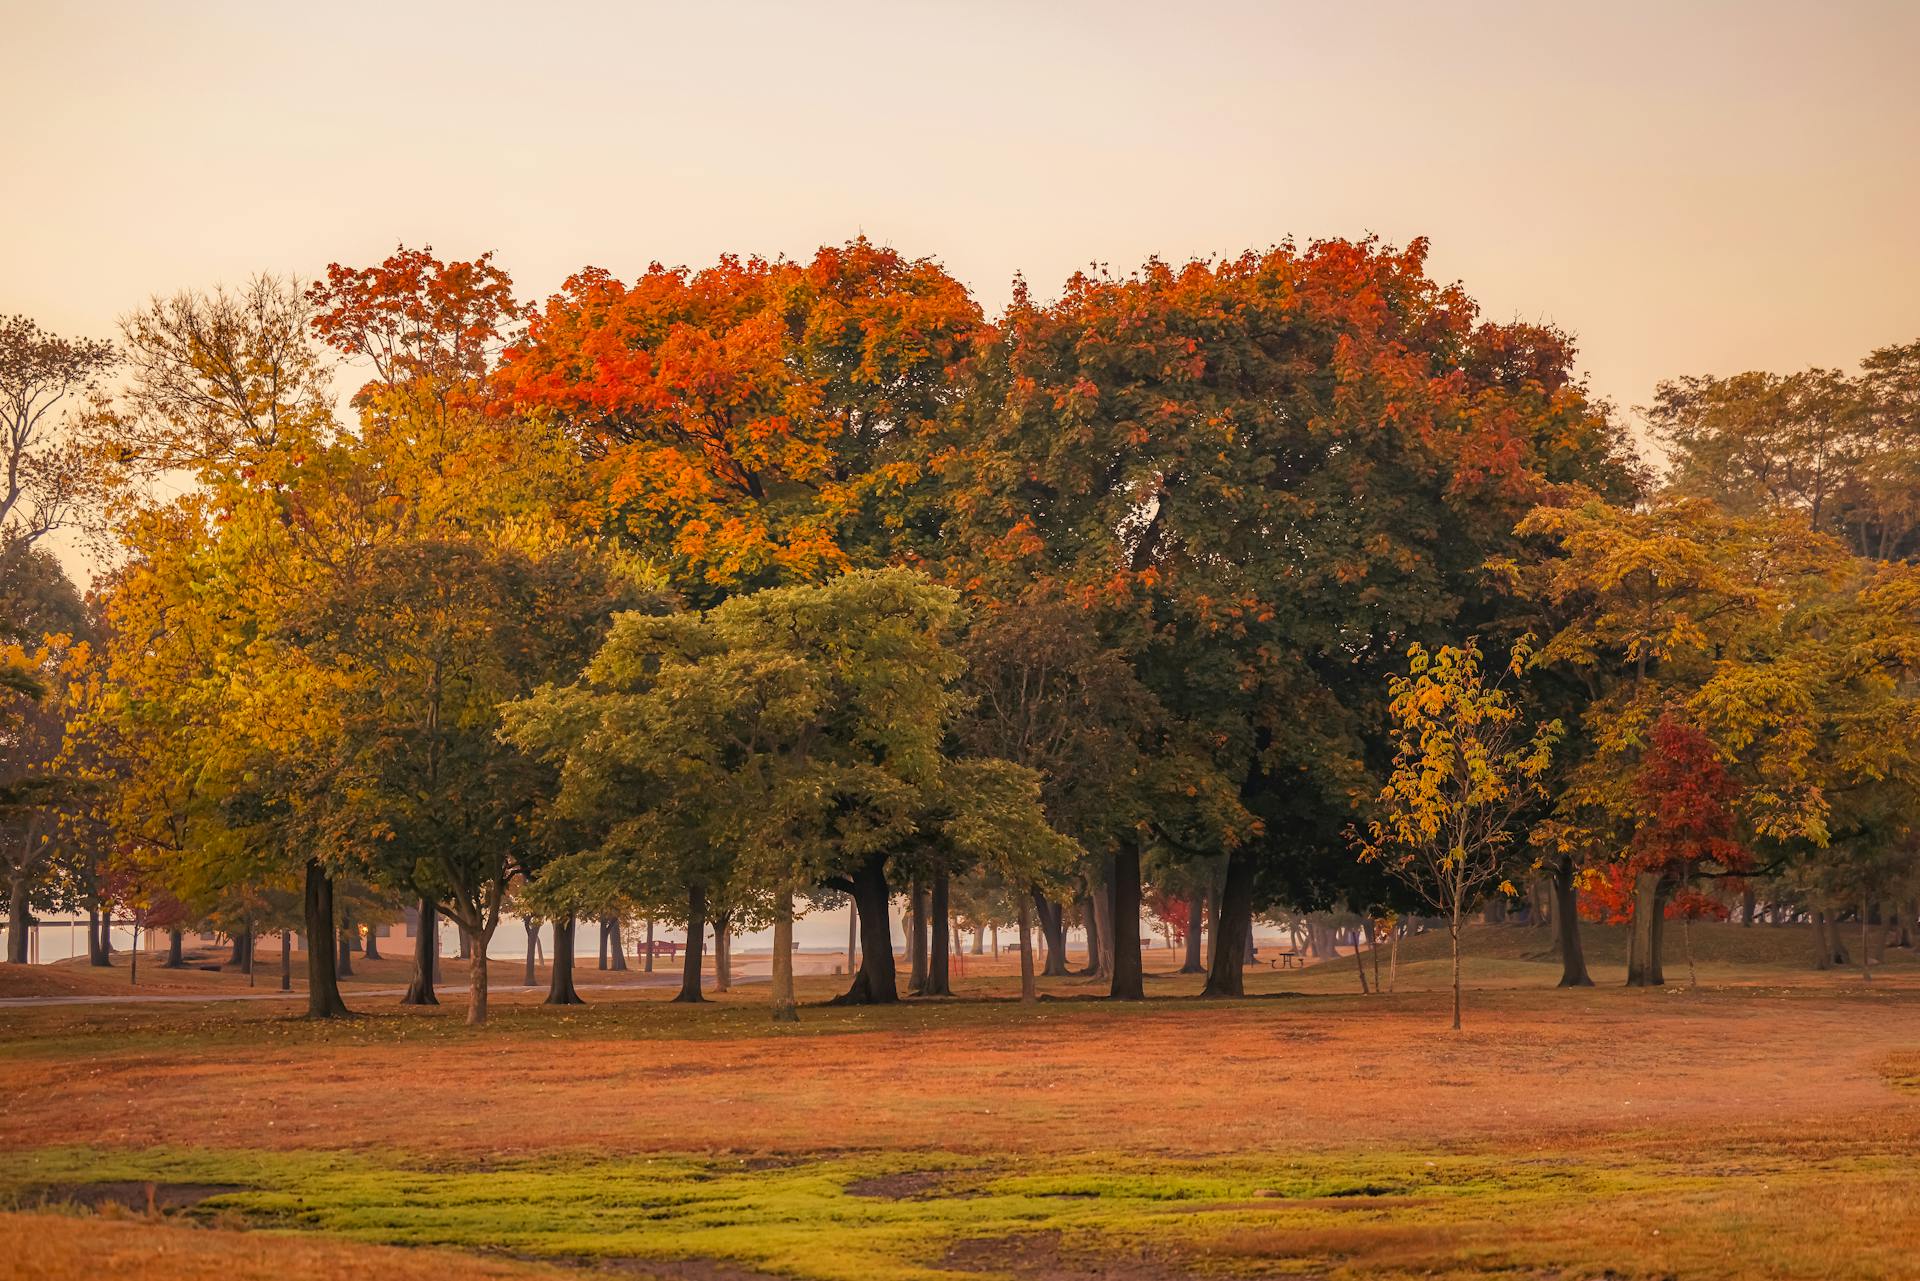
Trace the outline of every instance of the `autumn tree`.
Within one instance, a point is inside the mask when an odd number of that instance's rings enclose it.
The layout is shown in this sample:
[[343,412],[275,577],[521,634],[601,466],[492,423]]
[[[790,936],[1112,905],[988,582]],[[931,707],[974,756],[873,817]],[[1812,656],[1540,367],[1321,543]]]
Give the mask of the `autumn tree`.
[[[1842,548],[1782,516],[1732,516],[1704,499],[1664,498],[1637,512],[1595,502],[1534,512],[1520,525],[1521,535],[1546,541],[1546,553],[1506,565],[1523,592],[1543,607],[1542,621],[1552,631],[1531,661],[1578,688],[1579,707],[1550,810],[1534,833],[1563,888],[1585,867],[1597,870],[1621,856],[1646,817],[1634,785],[1655,725],[1676,705],[1722,749],[1742,786],[1740,828],[1787,842],[1824,840],[1819,785],[1796,752],[1815,688],[1814,669],[1780,664],[1789,620],[1820,604],[1845,581],[1851,565]],[[1635,916],[1632,950],[1646,959],[1642,974],[1658,972],[1658,911]],[[1574,929],[1563,891],[1560,930]]]
[[[1633,917],[1648,924],[1633,931],[1627,981],[1629,986],[1655,986],[1663,983],[1660,940],[1664,920],[1676,895],[1686,895],[1701,874],[1729,875],[1746,870],[1752,862],[1747,847],[1738,839],[1734,802],[1739,789],[1712,742],[1702,731],[1669,712],[1654,724],[1646,752],[1632,785],[1641,818],[1623,863],[1634,885]],[[1683,902],[1681,915],[1688,934],[1687,959],[1692,973],[1691,922],[1699,913],[1698,904]]]
[[[797,886],[818,885],[851,895],[858,903],[864,956],[845,1000],[865,1003],[897,1000],[888,908],[891,874],[932,857],[987,861],[1009,877],[1028,876],[1070,854],[1073,846],[1045,826],[1034,776],[1009,762],[951,757],[943,741],[958,707],[958,662],[942,640],[957,613],[953,594],[908,571],[857,571],[820,585],[739,594],[701,614],[623,615],[578,684],[542,692],[508,710],[506,731],[527,750],[561,763],[563,809],[607,832],[603,845],[553,869],[619,885],[637,899],[658,897],[662,885],[683,887],[690,919],[699,920],[708,892],[761,900],[776,932],[776,1017],[791,1013],[790,934]],[[681,999],[698,999],[698,960],[692,959]],[[692,923],[688,950],[698,955]]]
[[532,315],[524,337],[509,350],[497,382],[502,402],[518,413],[552,415],[592,470],[603,525],[667,567],[674,587],[702,605],[739,589],[822,578],[851,566],[887,563],[938,537],[938,526],[921,512],[929,482],[918,441],[960,395],[956,370],[968,360],[983,320],[967,291],[930,260],[910,259],[862,240],[821,250],[807,263],[726,257],[700,272],[656,266],[630,285],[594,268],[579,273]]
[[[1408,674],[1391,678],[1388,709],[1395,748],[1393,769],[1377,800],[1359,849],[1362,861],[1376,863],[1415,891],[1448,922],[1451,957],[1454,1030],[1461,1028],[1460,932],[1463,916],[1489,891],[1503,886],[1516,864],[1514,847],[1523,814],[1538,798],[1561,727],[1556,721],[1529,729],[1517,701],[1499,680],[1487,682],[1477,642],[1430,652],[1417,644],[1410,649]],[[1517,676],[1527,664],[1528,650],[1516,645],[1505,676]]]
[[1375,875],[1345,855],[1342,831],[1388,755],[1379,736],[1385,675],[1410,640],[1488,630],[1506,597],[1483,570],[1488,557],[1514,545],[1513,526],[1528,509],[1584,485],[1611,498],[1630,495],[1635,479],[1618,430],[1573,378],[1568,340],[1539,326],[1483,324],[1465,293],[1426,276],[1425,247],[1330,241],[1178,266],[1154,261],[1129,277],[1080,274],[1049,304],[1019,290],[940,464],[981,594],[1012,601],[1023,582],[1048,577],[1104,616],[1103,628],[1216,776],[1195,788],[1234,814],[1191,853],[1225,862],[1219,926],[1207,991],[1237,995],[1255,905],[1333,899],[1337,880]]
[[65,339],[47,332],[23,315],[0,316],[0,557],[13,557],[71,519],[77,506],[95,494],[91,472],[69,416],[98,388],[117,357],[111,343],[87,339]]

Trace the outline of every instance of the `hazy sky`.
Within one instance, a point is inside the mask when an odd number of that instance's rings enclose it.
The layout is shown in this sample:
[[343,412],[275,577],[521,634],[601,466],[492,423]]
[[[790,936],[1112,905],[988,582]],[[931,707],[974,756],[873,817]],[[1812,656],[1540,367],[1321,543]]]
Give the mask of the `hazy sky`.
[[653,260],[701,265],[725,250],[796,254],[862,232],[910,253],[935,255],[997,309],[1016,270],[1046,292],[1078,265],[1237,251],[1292,235],[1430,236],[1436,273],[1461,280],[1495,318],[1545,318],[1577,332],[1594,387],[1626,404],[1644,401],[1659,376],[1852,361],[1871,347],[1920,336],[1920,86],[1920,3],[1417,3],[760,4],[106,3],[0,0],[8,69],[1,81],[0,311],[26,311],[58,330],[108,334],[117,315],[153,292],[377,259],[402,240],[462,256],[492,247],[531,296],[588,262],[633,275]]

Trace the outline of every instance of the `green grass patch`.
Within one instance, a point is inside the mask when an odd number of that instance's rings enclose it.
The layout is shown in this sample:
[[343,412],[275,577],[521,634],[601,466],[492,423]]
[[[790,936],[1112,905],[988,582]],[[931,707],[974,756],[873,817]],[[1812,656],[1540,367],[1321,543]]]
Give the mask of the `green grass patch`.
[[[44,1188],[124,1181],[239,1186],[183,1212],[202,1219],[270,1231],[319,1232],[368,1243],[445,1247],[561,1261],[711,1259],[817,1281],[928,1281],[982,1274],[953,1266],[962,1243],[1046,1241],[1050,1250],[1101,1258],[1149,1252],[1235,1273],[1234,1255],[1265,1241],[1262,1268],[1282,1262],[1310,1270],[1344,1266],[1366,1253],[1368,1236],[1404,1247],[1409,1232],[1435,1233],[1441,1243],[1474,1224],[1512,1223],[1640,1199],[1726,1192],[1727,1174],[1642,1158],[1516,1160],[1446,1153],[1170,1162],[1136,1156],[964,1159],[929,1152],[774,1164],[692,1157],[601,1159],[541,1157],[464,1168],[410,1161],[406,1156],[238,1151],[106,1151],[82,1147],[54,1147],[0,1158],[0,1202],[30,1208]],[[1438,1247],[1440,1263],[1491,1276],[1523,1265],[1525,1252]],[[1746,1166],[1738,1177],[1762,1182],[1796,1177],[1785,1165]]]

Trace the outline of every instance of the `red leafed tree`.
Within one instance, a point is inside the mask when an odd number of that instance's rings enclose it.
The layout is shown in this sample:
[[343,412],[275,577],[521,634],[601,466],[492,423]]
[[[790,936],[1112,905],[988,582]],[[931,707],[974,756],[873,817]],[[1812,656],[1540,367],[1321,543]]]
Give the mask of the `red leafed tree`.
[[728,256],[701,272],[655,266],[630,285],[597,268],[578,273],[531,316],[525,338],[508,351],[498,381],[501,398],[513,411],[554,417],[596,471],[607,523],[672,566],[676,587],[700,600],[778,582],[813,581],[850,566],[912,558],[917,492],[926,473],[924,438],[957,399],[957,377],[986,328],[977,303],[936,262],[910,259],[863,240],[823,249],[807,264]]
[[1716,914],[1715,899],[1692,888],[1701,872],[1712,869],[1725,876],[1751,867],[1751,852],[1735,837],[1738,785],[1728,772],[1715,744],[1699,729],[1669,711],[1654,726],[1648,750],[1633,784],[1641,819],[1613,885],[1633,887],[1628,912],[1633,925],[1628,985],[1649,986],[1664,982],[1660,961],[1661,922],[1669,915],[1682,919],[1691,979],[1694,967],[1687,924],[1699,917]]
[[1151,887],[1143,895],[1143,904],[1158,928],[1178,946],[1185,943],[1192,912],[1191,899],[1158,887]]

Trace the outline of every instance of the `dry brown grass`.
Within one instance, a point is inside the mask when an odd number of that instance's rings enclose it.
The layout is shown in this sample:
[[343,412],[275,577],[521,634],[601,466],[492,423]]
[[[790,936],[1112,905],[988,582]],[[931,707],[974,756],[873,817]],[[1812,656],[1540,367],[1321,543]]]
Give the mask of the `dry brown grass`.
[[363,1277],[389,1281],[445,1281],[449,1278],[472,1278],[476,1281],[535,1281],[567,1275],[554,1267],[484,1259],[457,1252],[362,1245],[318,1236],[297,1237],[163,1223],[135,1217],[0,1213],[0,1277],[10,1281],[57,1281],[80,1276],[100,1278],[137,1277],[145,1281],[218,1277],[223,1281],[315,1281],[325,1278]]
[[[1621,1191],[1580,1200],[1515,1186],[1477,1203],[1392,1194],[1344,1201],[1235,1202],[1199,1207],[1184,1258],[1211,1274],[1328,1276],[1908,1277],[1920,1252],[1920,1191],[1910,1178],[1920,1141],[1920,967],[1891,964],[1874,981],[1756,964],[1708,964],[1701,989],[1553,991],[1549,969],[1508,955],[1479,964],[1465,1033],[1449,1034],[1436,963],[1411,956],[1394,995],[1358,996],[1350,964],[1256,976],[1247,1000],[1158,999],[1126,1007],[1091,999],[1087,980],[1054,980],[1039,1006],[1012,1003],[1012,962],[971,962],[963,993],[1003,999],[917,1002],[886,1010],[806,1009],[798,1030],[767,1023],[761,986],[689,1010],[641,988],[598,994],[585,1009],[555,1010],[509,995],[486,1030],[463,1028],[457,998],[436,1012],[359,999],[366,1016],[341,1025],[306,1025],[287,1008],[246,1004],[0,1009],[0,1153],[82,1141],[102,1149],[398,1153],[434,1168],[469,1169],[516,1158],[596,1160],[628,1153],[815,1159],[847,1154],[949,1154],[1008,1168],[1100,1168],[1105,1154],[1204,1165],[1249,1159],[1400,1160],[1419,1154],[1494,1157],[1533,1178],[1562,1166],[1603,1190],[1618,1171]],[[25,1276],[100,1272],[94,1260],[167,1259],[146,1277],[340,1275],[379,1262],[379,1275],[520,1275],[505,1263],[435,1272],[426,1255],[371,1253],[322,1241],[60,1216],[36,1220]],[[1020,1256],[1017,1240],[975,1248],[983,1259]],[[1151,992],[1190,992],[1194,979],[1161,976]],[[839,981],[813,977],[802,995],[823,1000]]]

